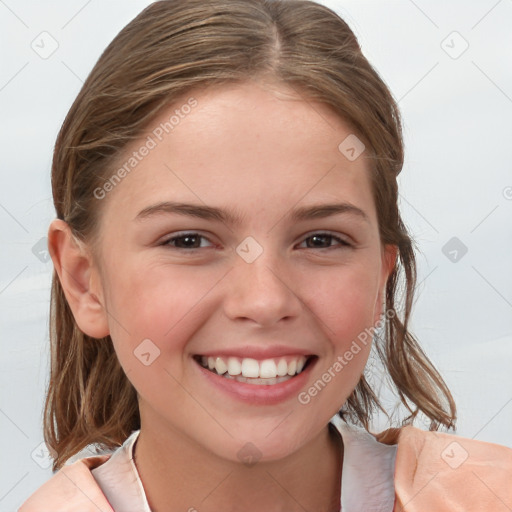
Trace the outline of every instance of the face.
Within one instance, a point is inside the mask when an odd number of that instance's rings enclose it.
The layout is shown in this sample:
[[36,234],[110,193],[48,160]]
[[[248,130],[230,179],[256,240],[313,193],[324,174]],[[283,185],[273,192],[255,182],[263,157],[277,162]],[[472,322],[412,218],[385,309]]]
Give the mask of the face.
[[360,334],[380,320],[385,283],[394,259],[393,250],[381,246],[365,153],[350,161],[337,147],[352,133],[349,127],[323,104],[305,101],[286,87],[252,82],[192,93],[165,111],[150,126],[146,134],[128,149],[119,167],[137,152],[137,163],[99,199],[101,210],[97,267],[98,294],[120,363],[138,393],[143,432],[188,440],[226,459],[237,460],[245,444],[251,442],[265,459],[274,460],[298,450],[319,435],[356,386],[367,360],[371,340],[362,343]]

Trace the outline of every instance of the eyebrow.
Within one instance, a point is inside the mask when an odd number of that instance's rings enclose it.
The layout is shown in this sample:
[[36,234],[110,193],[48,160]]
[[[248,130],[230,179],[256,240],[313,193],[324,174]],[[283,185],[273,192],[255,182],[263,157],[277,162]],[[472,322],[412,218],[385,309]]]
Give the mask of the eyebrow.
[[[244,216],[235,211],[231,211],[204,205],[166,201],[145,208],[138,213],[134,220],[139,221],[155,216],[165,214],[175,214],[222,222],[227,224],[238,225],[242,223]],[[368,215],[361,209],[349,203],[342,202],[338,203],[321,204],[297,208],[291,211],[287,216],[293,221],[303,221],[330,217],[331,216],[343,214],[355,217],[370,223]]]

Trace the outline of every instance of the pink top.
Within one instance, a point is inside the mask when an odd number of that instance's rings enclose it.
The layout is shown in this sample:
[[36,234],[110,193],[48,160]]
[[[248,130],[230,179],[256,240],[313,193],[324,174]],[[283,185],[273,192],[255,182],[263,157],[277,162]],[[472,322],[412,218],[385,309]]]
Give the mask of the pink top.
[[[381,443],[363,429],[348,425],[337,415],[330,420],[340,433],[343,439],[344,449],[340,504],[342,512],[354,512],[363,510],[367,512],[392,512],[394,504],[394,472],[397,444],[390,445]],[[136,429],[128,438],[112,455],[108,461],[92,470],[92,474],[108,501],[116,512],[151,512],[139,474],[133,460],[132,453],[140,431]]]
[[[340,501],[343,511],[392,512],[453,512],[512,511],[512,450],[505,446],[435,431],[424,431],[411,425],[389,429],[379,434],[369,434],[363,430],[349,426],[337,416],[330,421],[342,435],[345,448],[341,481],[342,495]],[[30,496],[20,508],[19,512],[150,512],[143,487],[132,459],[132,453],[139,431],[134,431],[122,446],[112,453],[82,458],[64,466]]]

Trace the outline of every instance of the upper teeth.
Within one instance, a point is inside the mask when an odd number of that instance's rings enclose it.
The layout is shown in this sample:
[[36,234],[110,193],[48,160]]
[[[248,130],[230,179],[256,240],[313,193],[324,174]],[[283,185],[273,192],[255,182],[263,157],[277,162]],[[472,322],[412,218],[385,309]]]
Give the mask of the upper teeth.
[[267,359],[260,361],[250,358],[244,358],[230,357],[226,358],[220,357],[208,357],[202,356],[201,361],[203,366],[215,371],[221,375],[227,373],[232,376],[242,375],[243,377],[254,378],[273,378],[288,375],[292,376],[301,372],[307,359],[305,356],[294,356],[285,358]]

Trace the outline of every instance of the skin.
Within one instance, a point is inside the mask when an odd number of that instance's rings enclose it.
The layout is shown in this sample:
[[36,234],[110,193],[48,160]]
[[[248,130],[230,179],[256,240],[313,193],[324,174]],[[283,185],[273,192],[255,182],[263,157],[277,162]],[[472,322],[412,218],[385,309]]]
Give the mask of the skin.
[[[110,334],[120,363],[138,393],[142,428],[135,450],[136,463],[152,510],[253,511],[338,510],[343,448],[340,437],[329,433],[328,423],[354,389],[364,369],[371,348],[368,342],[308,404],[301,404],[296,396],[274,405],[247,404],[211,386],[199,373],[193,355],[245,345],[268,346],[277,343],[308,351],[318,357],[303,391],[308,389],[346,352],[359,334],[379,321],[386,281],[395,263],[396,246],[381,246],[365,154],[350,162],[337,147],[352,132],[346,123],[325,105],[307,100],[283,85],[254,81],[190,93],[161,113],[142,138],[127,149],[126,156],[141,146],[152,131],[192,95],[199,103],[100,203],[101,213],[96,247],[75,244],[65,223],[56,219],[49,228],[51,255],[78,325],[86,333],[97,338]],[[233,210],[243,217],[239,225],[164,212],[137,221],[138,212],[161,201],[179,201]],[[349,214],[293,222],[288,215],[297,207],[346,201],[364,211],[368,220]],[[264,251],[250,264],[236,252],[237,246],[250,235]],[[146,338],[161,352],[148,366],[133,353]],[[168,240],[183,230],[205,236],[182,250]],[[257,448],[259,460],[254,466],[243,465],[236,454],[249,442]],[[328,237],[312,240],[312,235],[325,232],[350,244]]]

